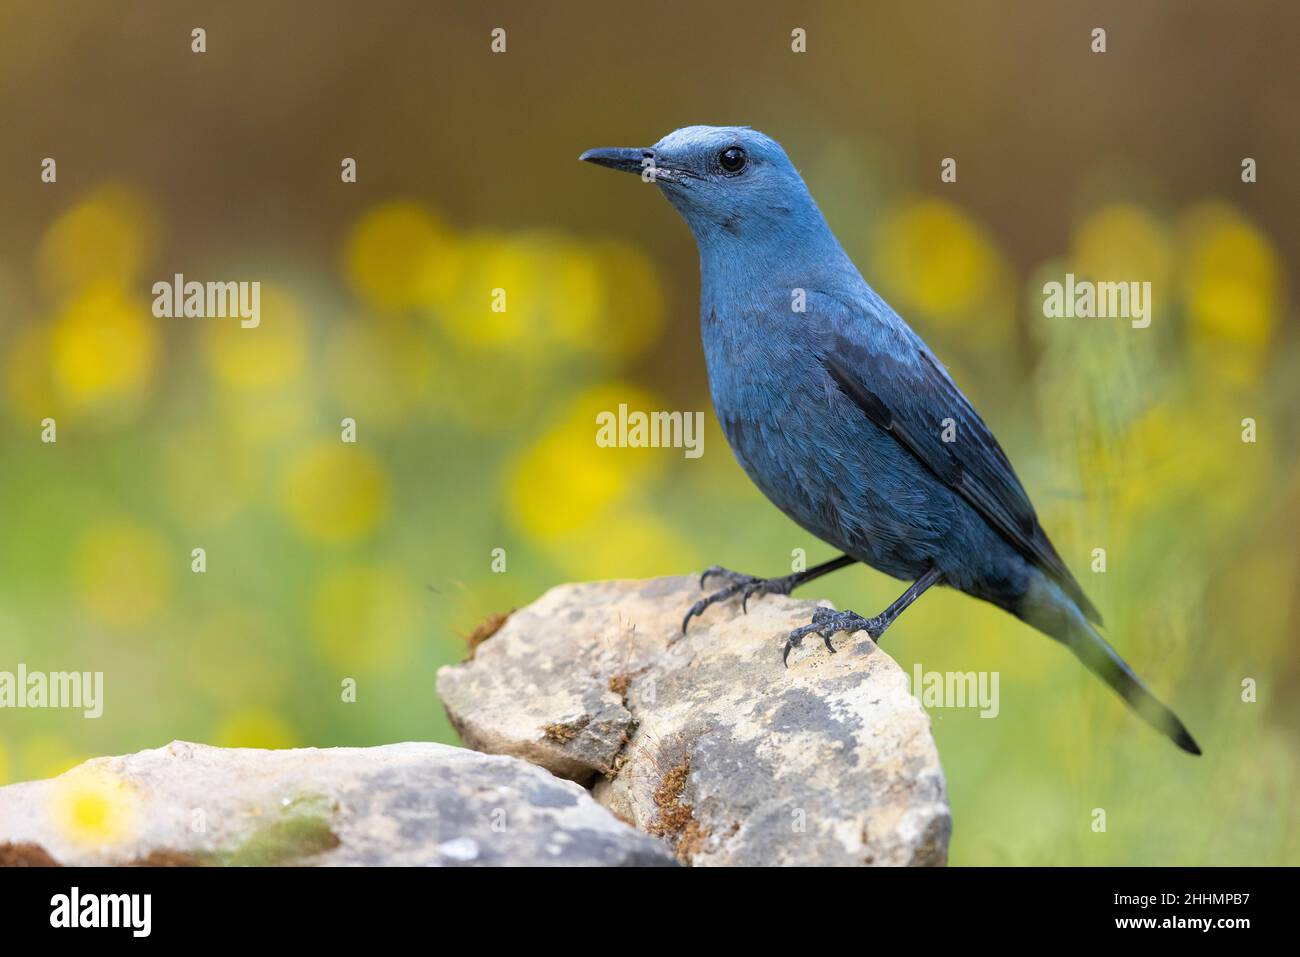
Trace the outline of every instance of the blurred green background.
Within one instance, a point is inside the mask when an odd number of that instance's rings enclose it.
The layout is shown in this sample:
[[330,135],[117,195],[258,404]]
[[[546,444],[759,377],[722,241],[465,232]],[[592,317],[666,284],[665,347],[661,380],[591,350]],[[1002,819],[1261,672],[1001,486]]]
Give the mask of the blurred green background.
[[[1300,864],[1297,622],[1300,617],[1300,350],[1293,279],[1300,254],[1300,78],[1293,65],[1300,9],[1284,3],[1008,4],[569,4],[329,3],[282,5],[8,3],[0,19],[0,669],[105,671],[105,714],[0,710],[0,783],[52,775],[88,756],[157,746],[175,738],[252,747],[363,745],[411,739],[456,740],[432,692],[435,668],[458,658],[473,626],[566,580],[683,573],[710,564],[781,575],[798,547],[814,562],[834,554],[787,521],[742,476],[713,420],[698,337],[696,252],[685,226],[653,190],[575,161],[588,146],[643,145],[692,122],[750,124],[781,139],[863,274],[933,346],[1006,446],[1059,549],[1107,618],[1109,638],[1188,723],[1207,753],[1193,761],[1150,732],[1058,646],[994,609],[948,591],[927,595],[886,643],[904,669],[1001,672],[1001,716],[932,712],[954,810],[953,864]],[[1043,318],[1041,286],[1065,273],[1154,283],[1153,325]],[[707,409],[706,454],[597,448],[594,415],[623,401],[633,409]],[[154,319],[150,287],[179,271],[189,279],[262,281],[262,327],[243,331],[234,320]],[[870,614],[897,597],[899,583],[859,566],[805,592]],[[69,819],[97,840],[113,830],[103,808]],[[339,442],[342,417],[358,420],[358,444]],[[1259,183],[1240,182],[1242,157],[1259,161]],[[357,158],[359,183],[340,183],[342,158]],[[1108,53],[1089,52],[1094,26],[1108,29]],[[942,158],[958,159],[957,183],[939,183]],[[58,419],[58,444],[40,443],[44,417]],[[58,183],[40,183],[42,158],[57,159]],[[507,53],[490,53],[489,31],[507,29]],[[207,574],[190,573],[193,547],[207,549]],[[808,53],[790,52],[792,28],[807,30]],[[342,678],[358,680],[357,703],[340,701]],[[190,52],[193,27],[207,29],[207,53]],[[495,287],[508,290],[507,313],[489,309]],[[1096,547],[1107,549],[1107,572],[1089,571]],[[1258,421],[1258,442],[1240,441],[1246,417]],[[492,549],[506,549],[507,572],[491,572]],[[1106,809],[1107,832],[1093,832],[1093,808]]]

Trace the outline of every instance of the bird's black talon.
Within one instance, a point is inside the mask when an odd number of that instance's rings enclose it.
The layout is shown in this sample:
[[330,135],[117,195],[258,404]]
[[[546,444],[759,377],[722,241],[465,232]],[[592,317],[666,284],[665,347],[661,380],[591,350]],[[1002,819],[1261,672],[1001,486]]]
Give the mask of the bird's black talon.
[[698,601],[689,609],[684,618],[682,624],[682,635],[686,634],[691,619],[700,615],[707,609],[713,596]]
[[801,643],[802,634],[792,633],[787,638],[783,655],[783,663],[788,669],[788,660],[790,652]]
[[708,579],[713,577],[722,578],[733,584],[746,584],[762,581],[755,576],[737,572],[719,565],[712,565],[701,574],[700,581],[700,589],[704,588]]
[[735,582],[697,601],[690,609],[683,620],[682,627],[682,634],[686,633],[689,623],[692,618],[700,615],[711,605],[731,597],[745,587],[746,582]]
[[815,632],[821,637],[828,651],[833,654],[837,652],[831,641],[834,634],[864,630],[874,639],[883,632],[887,623],[878,618],[867,619],[850,610],[838,611],[822,607],[814,612],[811,623],[794,630],[788,635],[785,656],[788,665],[788,656],[791,648],[798,645],[804,635]]
[[718,591],[697,602],[687,614],[683,622],[682,632],[685,633],[691,619],[701,614],[710,605],[727,599],[740,593],[742,612],[747,614],[749,598],[769,594],[788,595],[804,578],[797,574],[777,578],[763,579],[755,576],[737,572],[715,565],[705,570],[700,577],[700,588],[704,587],[707,580],[713,577],[723,578],[730,583]]

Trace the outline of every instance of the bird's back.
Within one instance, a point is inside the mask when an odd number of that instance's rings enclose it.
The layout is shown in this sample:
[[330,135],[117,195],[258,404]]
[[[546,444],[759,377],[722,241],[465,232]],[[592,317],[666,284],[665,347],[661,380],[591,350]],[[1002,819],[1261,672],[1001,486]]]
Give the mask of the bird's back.
[[[1036,567],[1058,582],[1091,617],[1096,613],[1047,538],[1012,467],[988,429],[926,345],[853,269],[848,274],[838,262],[832,280],[810,268],[803,276],[775,267],[761,280],[750,274],[745,295],[735,295],[731,283],[706,280],[702,298],[702,334],[715,406],[724,431],[744,469],[769,498],[804,528],[874,567],[900,578],[916,578],[928,567],[940,567],[948,584],[1015,611]],[[951,442],[944,439],[945,422],[952,424]]]

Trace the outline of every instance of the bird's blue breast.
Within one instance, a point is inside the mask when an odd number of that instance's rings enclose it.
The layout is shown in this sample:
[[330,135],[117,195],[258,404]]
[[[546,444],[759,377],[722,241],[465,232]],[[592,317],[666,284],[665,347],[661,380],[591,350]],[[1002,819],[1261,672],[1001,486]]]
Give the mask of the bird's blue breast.
[[938,542],[951,528],[956,509],[950,493],[889,435],[874,425],[840,393],[817,357],[816,318],[792,312],[787,294],[777,289],[768,297],[720,300],[706,289],[702,301],[702,336],[715,410],[732,450],[750,478],[770,500],[807,531],[877,568],[901,578],[916,578],[932,560]]

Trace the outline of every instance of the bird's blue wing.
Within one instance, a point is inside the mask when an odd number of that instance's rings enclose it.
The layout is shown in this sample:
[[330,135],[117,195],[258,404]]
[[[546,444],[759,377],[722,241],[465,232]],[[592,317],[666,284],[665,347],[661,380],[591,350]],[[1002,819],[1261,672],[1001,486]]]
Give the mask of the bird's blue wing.
[[[1061,586],[1091,621],[1101,625],[1101,617],[1061,559],[1041,527],[1031,503],[1008,458],[982,419],[925,344],[890,312],[888,321],[842,313],[823,318],[820,360],[836,386],[877,426],[891,435],[939,479],[959,493],[1002,536]],[[870,305],[889,310],[878,299]]]

